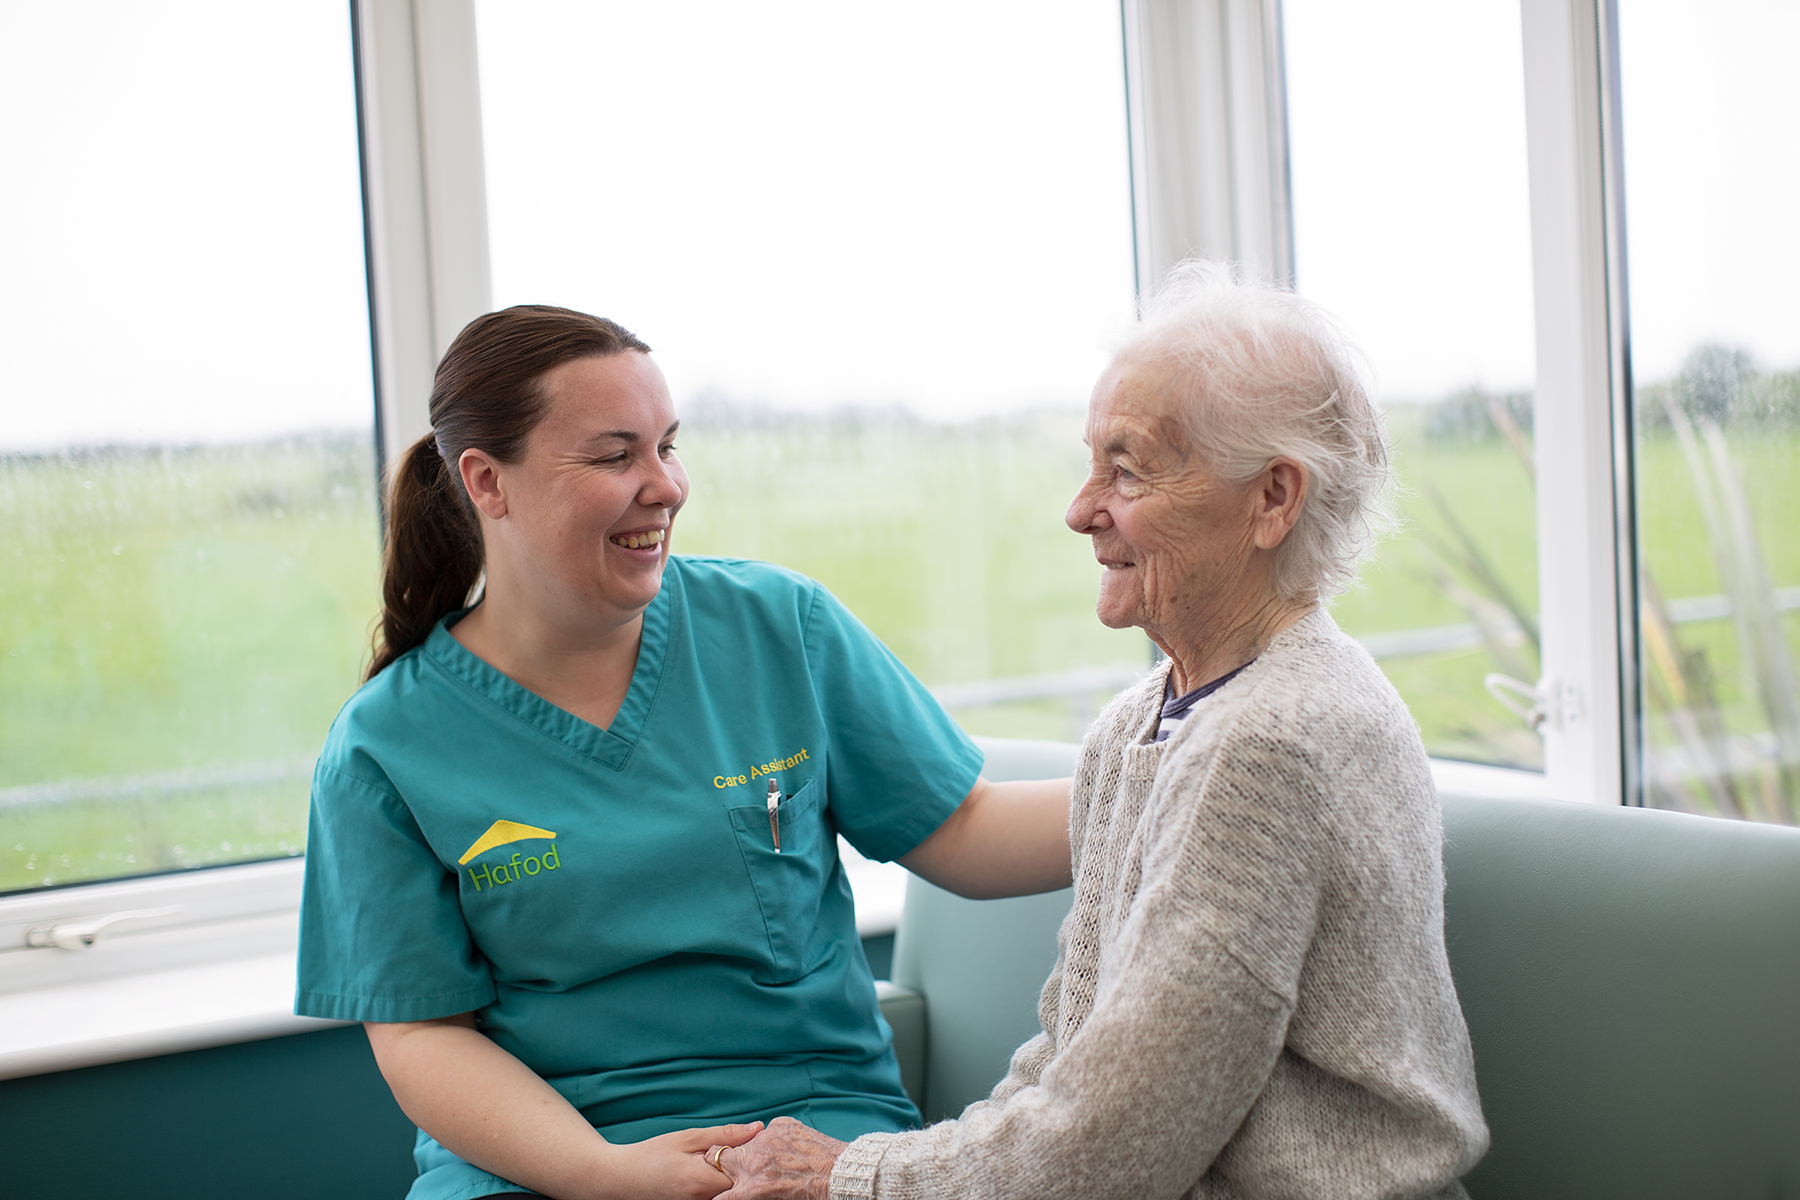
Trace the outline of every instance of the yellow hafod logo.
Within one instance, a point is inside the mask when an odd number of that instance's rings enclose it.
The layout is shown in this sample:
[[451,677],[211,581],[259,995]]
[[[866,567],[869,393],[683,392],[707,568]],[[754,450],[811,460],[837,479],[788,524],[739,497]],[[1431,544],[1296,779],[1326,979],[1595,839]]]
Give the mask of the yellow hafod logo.
[[533,826],[506,820],[497,820],[467,850],[458,861],[459,866],[468,864],[472,859],[489,849],[526,839],[556,839],[557,833]]

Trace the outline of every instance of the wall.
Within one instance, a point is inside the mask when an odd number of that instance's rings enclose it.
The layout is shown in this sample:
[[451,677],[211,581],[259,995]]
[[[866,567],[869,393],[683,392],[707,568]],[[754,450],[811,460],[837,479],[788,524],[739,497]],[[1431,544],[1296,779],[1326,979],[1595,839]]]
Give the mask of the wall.
[[94,1198],[311,1200],[403,1197],[415,1174],[410,1153],[414,1132],[381,1079],[361,1027],[342,1028],[0,1082],[0,1159],[5,1162],[5,1195],[20,1197]]

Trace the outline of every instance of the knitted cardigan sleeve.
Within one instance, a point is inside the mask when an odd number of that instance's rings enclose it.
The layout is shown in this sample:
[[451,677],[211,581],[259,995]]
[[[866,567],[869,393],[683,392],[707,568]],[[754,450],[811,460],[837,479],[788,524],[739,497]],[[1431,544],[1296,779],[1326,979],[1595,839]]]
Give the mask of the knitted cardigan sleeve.
[[897,1200],[943,1196],[1033,1200],[1056,1194],[1153,1200],[1187,1193],[1233,1135],[1264,1089],[1282,1050],[1319,904],[1320,858],[1330,842],[1317,828],[1319,784],[1304,752],[1281,739],[1234,731],[1207,746],[1189,741],[1162,764],[1147,802],[1147,843],[1140,848],[1142,870],[1119,936],[1105,951],[1092,1013],[1053,1058],[1037,1038],[1020,1052],[1036,1051],[1041,1074],[1023,1087],[1016,1075],[959,1119],[913,1133],[865,1136],[846,1149],[832,1177],[833,1197]]

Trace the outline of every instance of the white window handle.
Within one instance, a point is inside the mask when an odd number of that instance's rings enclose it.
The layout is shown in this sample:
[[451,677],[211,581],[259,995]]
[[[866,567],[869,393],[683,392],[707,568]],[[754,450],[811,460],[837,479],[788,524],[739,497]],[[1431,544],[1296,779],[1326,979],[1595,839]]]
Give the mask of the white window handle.
[[31,947],[55,947],[74,950],[90,947],[106,932],[123,923],[180,915],[186,911],[182,906],[168,906],[160,908],[123,911],[80,922],[66,922],[27,930],[26,944]]
[[1547,680],[1534,685],[1500,673],[1490,673],[1483,678],[1483,685],[1492,698],[1520,718],[1532,731],[1541,731],[1552,713],[1547,694],[1553,689],[1546,687]]
[[1582,689],[1577,685],[1546,676],[1535,685],[1498,673],[1490,673],[1483,678],[1484,687],[1495,700],[1519,717],[1530,729],[1541,733],[1547,730],[1571,733],[1581,729],[1586,716]]

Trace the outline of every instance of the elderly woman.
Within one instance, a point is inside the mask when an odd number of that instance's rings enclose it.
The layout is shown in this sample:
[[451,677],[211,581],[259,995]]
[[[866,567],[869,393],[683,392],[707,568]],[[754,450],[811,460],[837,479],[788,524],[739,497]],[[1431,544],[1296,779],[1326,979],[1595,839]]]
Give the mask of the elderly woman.
[[1145,682],[1117,698],[1089,730],[1077,769],[1070,820],[1076,895],[1040,1005],[1043,1032],[1019,1049],[994,1093],[953,1120],[916,1132],[870,1134],[844,1145],[789,1119],[717,1157],[735,1184],[722,1200],[778,1195],[910,1198],[1452,1197],[1488,1142],[1444,945],[1439,808],[1414,721],[1367,653],[1337,628],[1320,603],[1344,585],[1384,517],[1381,495],[1388,474],[1381,424],[1340,338],[1315,306],[1275,288],[1236,283],[1224,268],[1191,262],[1176,269],[1094,389],[1087,428],[1092,471],[1067,512],[1069,527],[1089,537],[1103,570],[1097,612],[1105,625],[1142,627],[1168,658]]

